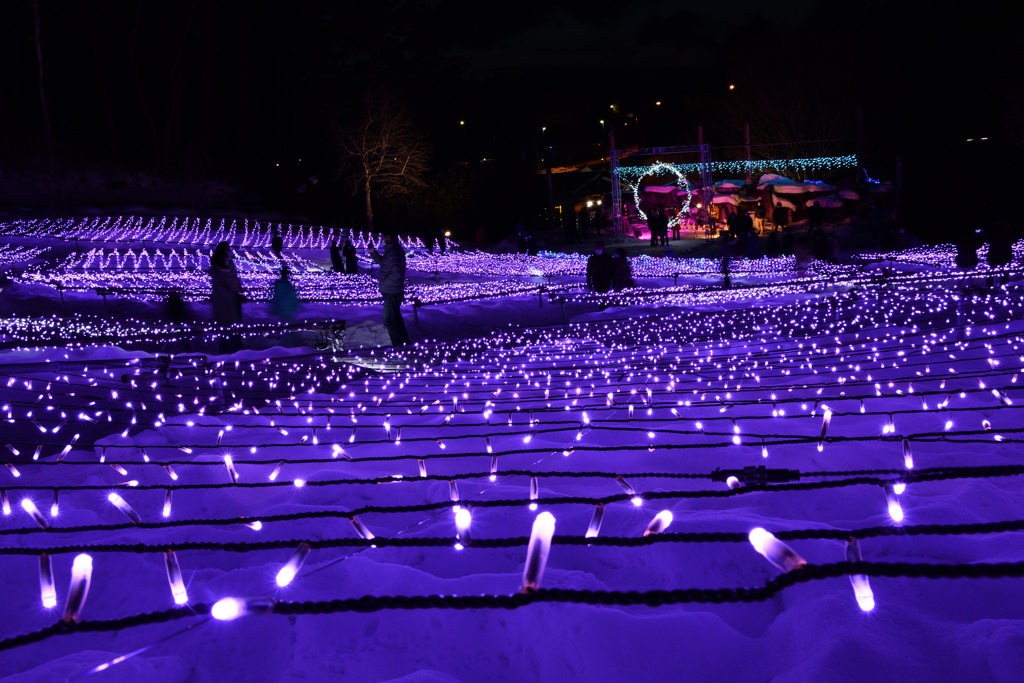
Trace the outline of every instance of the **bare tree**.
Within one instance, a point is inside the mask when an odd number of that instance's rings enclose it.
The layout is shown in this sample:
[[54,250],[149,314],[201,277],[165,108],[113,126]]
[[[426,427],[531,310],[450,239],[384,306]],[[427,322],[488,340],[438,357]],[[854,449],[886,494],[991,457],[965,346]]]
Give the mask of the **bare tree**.
[[44,82],[42,47],[40,36],[40,20],[37,0],[30,0],[34,18],[34,42],[37,60],[38,76],[38,85],[41,108],[44,122],[44,143],[46,154],[52,170],[53,162],[53,135],[45,93]]
[[365,210],[368,230],[373,228],[372,197],[383,198],[409,192],[415,188],[425,186],[423,176],[428,169],[429,148],[407,111],[393,98],[385,94],[375,94],[366,97],[366,106],[354,124],[337,126],[335,132],[337,144],[342,154],[340,173],[352,182],[353,192],[363,191],[365,198]]

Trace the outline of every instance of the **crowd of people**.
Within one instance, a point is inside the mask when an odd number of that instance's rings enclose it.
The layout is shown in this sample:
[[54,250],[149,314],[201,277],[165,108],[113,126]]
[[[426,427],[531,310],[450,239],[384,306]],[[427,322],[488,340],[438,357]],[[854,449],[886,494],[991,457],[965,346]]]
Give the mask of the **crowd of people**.
[[[406,278],[406,256],[396,234],[387,231],[383,236],[384,250],[381,254],[375,249],[370,249],[369,256],[379,267],[379,287],[383,300],[383,322],[394,347],[410,342],[401,312]],[[218,325],[229,326],[242,323],[242,304],[247,300],[229,242],[222,241],[214,248],[207,273],[211,279],[211,304],[214,320]],[[298,311],[300,300],[288,266],[283,263],[273,287],[272,311],[282,320],[292,320]],[[330,248],[330,257],[333,271],[340,274],[359,274],[356,248],[350,240],[344,239],[341,247],[333,241]],[[241,336],[221,337],[220,347],[221,353],[231,353],[242,349]],[[174,316],[183,317],[183,304],[180,295],[169,297],[169,308]],[[275,233],[271,242],[271,250],[283,262],[283,240]]]

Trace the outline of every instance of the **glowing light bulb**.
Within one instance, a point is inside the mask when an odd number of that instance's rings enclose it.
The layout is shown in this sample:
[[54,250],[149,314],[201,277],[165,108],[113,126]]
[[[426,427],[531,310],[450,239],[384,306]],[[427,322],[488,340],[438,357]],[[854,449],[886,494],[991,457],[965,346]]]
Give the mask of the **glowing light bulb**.
[[50,555],[46,553],[41,553],[39,557],[39,572],[41,601],[44,608],[49,609],[55,608],[57,604],[57,598],[53,576],[52,559]]
[[275,481],[284,465],[286,461],[280,461],[268,476],[269,481]]
[[222,621],[228,621],[236,619],[245,614],[246,610],[246,606],[244,601],[233,598],[223,598],[215,603],[212,607],[210,613],[213,618]]
[[643,534],[644,537],[660,533],[666,529],[667,529],[673,520],[673,516],[670,510],[663,510],[656,515],[649,524]]
[[888,484],[885,487],[885,493],[887,501],[887,508],[892,520],[898,524],[902,522],[904,518],[904,514],[895,490],[895,486]]
[[605,504],[601,503],[596,506],[585,536],[587,538],[593,538],[598,536],[601,526],[605,509]]
[[0,489],[0,507],[2,507],[2,511],[3,515],[7,516],[11,514],[11,508],[9,500],[5,489]]
[[165,565],[168,579],[172,594],[172,597],[176,605],[182,605],[188,603],[188,595],[182,579],[180,567],[174,550],[167,550],[165,553]]
[[914,466],[913,457],[908,439],[903,439],[902,443],[903,449],[903,453],[905,464],[906,469],[913,469]]
[[829,428],[832,416],[832,412],[830,409],[826,408],[824,412],[821,430],[819,438],[818,447],[819,452],[823,451],[825,441]]
[[108,494],[108,501],[113,504],[135,524],[141,523],[141,519],[137,512],[120,496],[116,493],[112,493]]
[[52,518],[58,517],[59,513],[59,492],[58,488],[53,490],[50,512]]
[[628,496],[630,496],[635,499],[638,497],[637,493],[633,487],[621,476],[617,476],[615,480],[616,482]]
[[520,593],[529,593],[538,591],[546,565],[555,528],[555,519],[551,513],[546,511],[541,513],[536,517],[532,529],[524,568],[523,583]]
[[729,489],[735,489],[739,488],[743,485],[738,478],[734,476],[729,476],[726,480],[726,484]]
[[419,477],[427,477],[427,471],[425,461],[424,459],[418,459],[417,461],[419,472]]
[[[455,503],[458,503],[460,499],[457,483],[455,479],[449,479],[449,490],[450,500]],[[458,509],[459,505],[456,505],[456,509]]]
[[359,536],[366,540],[371,540],[375,538],[372,532],[354,515],[350,520],[350,521]]
[[232,483],[237,483],[238,479],[238,474],[234,466],[232,458],[230,454],[224,454],[223,459],[224,463],[227,470]]
[[806,565],[806,561],[785,544],[778,540],[773,534],[759,527],[749,531],[748,538],[754,549],[779,569],[788,572]]
[[[868,612],[874,609],[875,605],[873,593],[867,576],[850,574],[850,578],[858,605],[862,611]],[[852,537],[846,542],[846,560],[849,562],[861,562],[862,558],[859,544],[856,538]]]
[[168,519],[171,513],[172,497],[172,489],[166,489],[165,494],[162,512],[162,516]]
[[457,531],[457,538],[462,545],[467,546],[471,544],[470,528],[472,520],[471,514],[468,508],[460,508],[455,515],[455,520]]
[[49,528],[49,524],[38,509],[32,500],[28,498],[24,498],[21,502],[22,507],[37,523],[40,527],[45,529]]
[[276,582],[279,587],[284,587],[290,584],[293,580],[302,566],[311,549],[310,543],[302,542],[298,546],[295,552],[289,560],[279,571],[276,576]]
[[492,455],[490,467],[490,475],[489,479],[492,482],[496,481],[496,474],[498,467],[497,461],[498,455]]
[[91,583],[93,564],[91,556],[84,554],[80,554],[75,557],[72,565],[71,578],[62,621],[66,623],[77,623],[80,619],[81,613],[84,607]]

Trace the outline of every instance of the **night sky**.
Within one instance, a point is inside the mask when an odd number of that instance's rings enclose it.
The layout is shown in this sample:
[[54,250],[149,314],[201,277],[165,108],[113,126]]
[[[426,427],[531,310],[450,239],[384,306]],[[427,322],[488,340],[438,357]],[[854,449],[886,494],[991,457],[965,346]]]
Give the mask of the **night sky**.
[[[608,151],[608,128],[614,128],[617,146],[695,144],[700,123],[717,159],[738,158],[744,117],[750,118],[754,144],[837,139],[790,153],[853,153],[857,106],[864,110],[865,160],[877,177],[893,178],[896,156],[903,158],[908,192],[934,175],[1015,169],[1024,143],[1020,68],[1022,31],[976,5],[916,2],[643,2],[527,2],[489,6],[467,2],[57,2],[38,0],[40,43],[55,167],[112,173],[143,169],[169,177],[192,176],[225,180],[253,195],[263,208],[307,213],[320,220],[338,220],[354,211],[339,174],[331,126],[355,114],[365,93],[387,91],[403,101],[432,145],[432,196],[471,197],[457,209],[433,207],[459,225],[501,203],[510,220],[528,219],[543,201],[535,173],[550,160],[557,166],[601,158]],[[0,166],[35,168],[46,162],[32,2],[0,4]],[[312,174],[322,180],[319,199],[296,205],[295,188]],[[417,209],[395,204],[392,217],[417,218]],[[988,149],[966,143],[986,136]],[[769,148],[755,148],[755,156],[772,157]]]

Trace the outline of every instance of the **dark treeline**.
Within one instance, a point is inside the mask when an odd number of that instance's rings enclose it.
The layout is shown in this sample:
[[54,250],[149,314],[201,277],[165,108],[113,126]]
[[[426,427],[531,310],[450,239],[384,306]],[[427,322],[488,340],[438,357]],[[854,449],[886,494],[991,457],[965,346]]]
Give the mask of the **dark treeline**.
[[[755,157],[854,153],[857,107],[864,111],[864,158],[872,176],[892,179],[901,156],[910,217],[931,221],[939,214],[930,196],[969,186],[982,173],[1010,183],[1024,144],[1024,109],[1020,71],[1021,29],[953,3],[906,2],[738,4],[729,12],[698,3],[522,2],[514,9],[488,10],[467,1],[275,2],[253,0],[97,1],[14,0],[0,6],[0,164],[10,168],[62,169],[87,167],[107,174],[140,168],[172,179],[221,179],[257,197],[259,207],[361,226],[362,201],[342,175],[334,132],[339,122],[357,116],[365,94],[386,91],[404,103],[432,147],[427,186],[378,204],[377,223],[409,230],[450,228],[467,234],[483,219],[499,233],[542,215],[547,193],[539,169],[604,158],[614,128],[617,146],[695,143],[700,123],[718,158],[741,158],[742,150],[723,148],[743,143],[743,120],[749,118]],[[976,206],[956,208],[961,215],[986,211],[980,197]],[[774,145],[824,139],[835,143]]]

